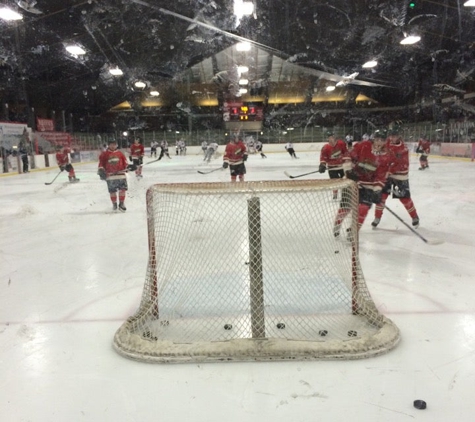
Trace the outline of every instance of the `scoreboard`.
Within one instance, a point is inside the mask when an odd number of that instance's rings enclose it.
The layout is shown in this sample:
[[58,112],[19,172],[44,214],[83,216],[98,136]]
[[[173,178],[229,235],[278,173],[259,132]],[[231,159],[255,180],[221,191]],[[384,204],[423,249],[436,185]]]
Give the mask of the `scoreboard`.
[[263,107],[261,103],[241,102],[224,102],[223,107],[223,120],[226,122],[235,122],[258,121],[263,121]]

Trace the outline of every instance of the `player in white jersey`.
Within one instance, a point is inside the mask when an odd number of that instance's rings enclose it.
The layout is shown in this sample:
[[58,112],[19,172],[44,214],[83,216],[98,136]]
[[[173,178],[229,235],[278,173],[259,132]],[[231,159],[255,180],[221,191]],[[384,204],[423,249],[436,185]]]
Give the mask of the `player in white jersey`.
[[261,141],[257,140],[255,144],[256,151],[260,153],[262,159],[263,158],[267,158],[267,157],[263,152],[263,145]]
[[207,149],[205,155],[204,161],[210,162],[210,160],[218,149],[218,144],[216,143],[210,143],[207,147]]
[[295,153],[294,147],[292,142],[288,142],[285,146],[285,148],[289,154],[292,158],[298,158]]

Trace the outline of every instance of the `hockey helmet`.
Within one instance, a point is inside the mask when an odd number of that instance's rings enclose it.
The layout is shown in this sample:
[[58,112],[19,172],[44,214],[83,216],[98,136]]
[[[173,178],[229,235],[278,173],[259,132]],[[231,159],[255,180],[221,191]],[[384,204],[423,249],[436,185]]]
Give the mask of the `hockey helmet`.
[[327,130],[326,132],[326,136],[329,137],[333,136],[335,135],[333,131],[331,130]]
[[401,133],[401,129],[400,126],[396,125],[389,128],[388,133],[389,136],[393,135],[399,135]]
[[379,129],[375,131],[371,137],[372,140],[377,139],[386,139],[388,134],[389,133],[385,130],[383,129]]

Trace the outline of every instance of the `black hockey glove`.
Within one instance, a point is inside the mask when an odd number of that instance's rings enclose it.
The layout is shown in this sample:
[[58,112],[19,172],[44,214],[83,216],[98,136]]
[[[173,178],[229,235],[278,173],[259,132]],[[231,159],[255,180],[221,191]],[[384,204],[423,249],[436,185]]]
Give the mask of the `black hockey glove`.
[[348,170],[350,171],[346,171],[346,178],[354,181],[358,181],[358,176],[354,170]]
[[248,155],[247,154],[243,156],[243,161],[246,162],[248,158]]
[[222,168],[223,167],[224,169],[228,168],[229,165],[228,162],[223,162]]
[[65,170],[65,166],[59,166],[61,172]]
[[133,162],[133,160],[132,156],[129,156],[129,161]]
[[320,163],[318,171],[320,172],[318,173],[324,173],[326,170],[326,164],[324,163]]
[[101,180],[106,180],[107,177],[106,172],[104,168],[99,168],[97,173],[99,176]]
[[127,171],[135,171],[137,168],[137,166],[134,162],[133,164],[129,164],[127,167]]

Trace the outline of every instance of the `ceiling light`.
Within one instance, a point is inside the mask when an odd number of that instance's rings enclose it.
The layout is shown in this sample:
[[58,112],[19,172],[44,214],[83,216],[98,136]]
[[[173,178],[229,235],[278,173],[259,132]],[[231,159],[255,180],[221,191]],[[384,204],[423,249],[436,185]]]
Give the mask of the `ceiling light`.
[[116,67],[114,68],[110,68],[109,71],[113,76],[119,76],[123,75],[123,71],[120,68]]
[[475,7],[475,0],[469,0],[465,2],[464,5],[466,7]]
[[251,47],[251,44],[248,42],[240,42],[236,44],[236,50],[239,51],[250,51]]
[[73,55],[79,56],[80,55],[84,55],[86,52],[83,48],[77,45],[69,45],[65,47],[67,51]]
[[330,92],[335,90],[335,86],[327,86],[326,89],[327,92]]
[[240,19],[242,16],[247,15],[251,15],[254,11],[254,5],[252,2],[239,0],[234,0],[234,15]]
[[0,8],[0,18],[7,21],[18,20],[22,20],[23,18],[23,16],[12,10],[4,7],[5,8]]
[[239,91],[240,94],[244,94],[247,93],[247,89],[243,88],[240,88]]
[[402,41],[401,39],[400,44],[405,45],[409,45],[414,44],[420,41],[421,39],[421,37],[420,36],[410,35],[408,36],[406,36]]
[[134,84],[135,87],[141,89],[145,88],[146,87],[146,83],[142,81],[136,81]]
[[363,68],[372,68],[376,66],[377,66],[378,62],[375,60],[371,60],[367,62],[362,65]]
[[247,85],[249,84],[249,80],[247,79],[240,79],[239,81],[239,85]]
[[238,73],[240,74],[245,73],[249,71],[249,68],[246,66],[238,66]]
[[155,90],[151,90],[153,91],[150,91],[150,95],[153,96],[159,96],[159,92]]

